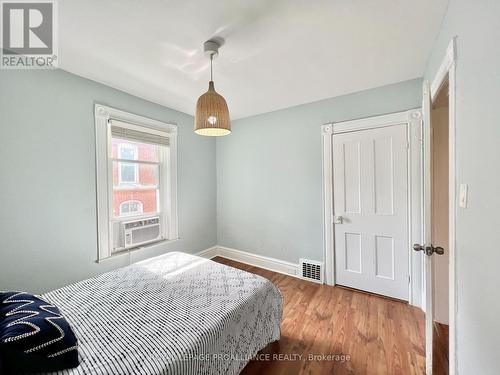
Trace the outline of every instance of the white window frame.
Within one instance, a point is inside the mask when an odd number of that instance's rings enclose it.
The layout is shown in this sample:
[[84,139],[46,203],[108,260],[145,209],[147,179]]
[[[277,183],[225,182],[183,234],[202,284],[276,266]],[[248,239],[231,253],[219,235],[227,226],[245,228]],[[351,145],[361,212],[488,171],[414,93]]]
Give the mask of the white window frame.
[[[127,218],[128,220],[129,218],[129,216],[133,216],[142,215],[143,213],[143,203],[137,200],[128,200],[120,203],[119,209],[119,213],[120,217],[126,216]],[[137,204],[140,209],[139,211],[130,213],[131,212],[125,213],[123,213],[122,208],[124,204]]]
[[162,196],[160,201],[162,205],[161,216],[163,241],[178,240],[177,183],[177,126],[174,124],[162,122],[102,105],[96,103],[95,111],[96,157],[97,209],[98,245],[97,262],[121,253],[113,253],[113,228],[114,224],[112,199],[113,193],[111,128],[110,123],[111,119],[123,122],[135,127],[139,126],[148,130],[153,133],[167,134],[169,138],[169,145],[164,152],[163,159],[168,167],[162,175],[161,192]]
[[[122,185],[137,184],[139,179],[139,171],[138,164],[136,163],[118,162],[118,170],[119,184]],[[131,182],[127,181],[124,182],[122,178],[122,171],[121,167],[124,165],[130,165],[134,167],[134,181]],[[127,148],[134,150],[134,160],[138,160],[138,146],[131,144],[118,144],[117,155],[118,159],[123,159],[121,155],[122,149]]]

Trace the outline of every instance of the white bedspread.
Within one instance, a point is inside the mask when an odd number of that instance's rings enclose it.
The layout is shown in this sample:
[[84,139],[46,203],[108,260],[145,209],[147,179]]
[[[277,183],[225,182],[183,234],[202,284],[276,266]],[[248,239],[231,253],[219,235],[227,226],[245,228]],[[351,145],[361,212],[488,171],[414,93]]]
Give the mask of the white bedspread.
[[238,374],[250,359],[267,344],[280,338],[280,326],[282,315],[282,297],[278,289],[265,278],[188,254],[174,252],[144,261],[79,282],[45,294],[43,298],[59,307],[78,337],[81,366],[59,374]]

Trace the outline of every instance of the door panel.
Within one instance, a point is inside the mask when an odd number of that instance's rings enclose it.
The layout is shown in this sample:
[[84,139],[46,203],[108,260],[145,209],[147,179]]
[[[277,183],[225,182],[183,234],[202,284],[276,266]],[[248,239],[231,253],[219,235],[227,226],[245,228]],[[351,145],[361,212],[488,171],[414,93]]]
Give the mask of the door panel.
[[336,216],[341,216],[341,223],[335,225],[336,284],[343,285],[408,301],[408,206],[407,183],[407,124],[401,124],[392,126],[333,135],[334,189],[334,211]]
[[393,178],[393,160],[392,137],[387,137],[373,140],[374,148],[374,180],[375,214],[382,215],[392,215],[393,213],[394,196],[393,191],[394,187]]
[[362,265],[361,242],[361,237],[360,233],[345,233],[345,271],[351,272],[362,273]]
[[343,144],[343,154],[344,158],[343,162],[344,168],[344,182],[343,186],[344,196],[344,212],[349,213],[360,213],[361,194],[360,179],[360,142],[347,142]]
[[394,250],[394,238],[386,236],[382,236],[376,235],[375,247],[376,259],[375,258],[376,264],[376,276],[389,279],[394,280],[395,255]]

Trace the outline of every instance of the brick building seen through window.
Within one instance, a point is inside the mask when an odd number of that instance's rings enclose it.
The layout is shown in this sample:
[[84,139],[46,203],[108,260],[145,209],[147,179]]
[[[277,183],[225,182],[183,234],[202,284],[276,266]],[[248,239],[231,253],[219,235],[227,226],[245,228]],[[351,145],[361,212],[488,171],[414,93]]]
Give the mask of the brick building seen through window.
[[159,147],[155,145],[113,138],[112,142],[113,176],[113,216],[117,218],[146,214],[153,214],[160,211],[159,192]]

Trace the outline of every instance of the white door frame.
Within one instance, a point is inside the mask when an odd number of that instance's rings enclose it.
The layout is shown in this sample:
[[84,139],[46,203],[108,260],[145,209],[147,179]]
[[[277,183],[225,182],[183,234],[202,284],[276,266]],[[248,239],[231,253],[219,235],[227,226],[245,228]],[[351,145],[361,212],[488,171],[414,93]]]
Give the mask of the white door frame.
[[422,134],[422,116],[420,108],[412,110],[367,118],[336,123],[325,124],[321,127],[322,135],[323,169],[323,223],[324,227],[323,236],[326,284],[335,286],[335,249],[333,216],[334,212],[333,201],[333,136],[336,134],[403,124],[407,125],[408,173],[408,229],[409,273],[410,277],[409,284],[409,294],[408,299],[410,304],[421,307],[423,302],[423,260],[422,255],[411,250],[413,243],[417,243],[422,240]]
[[[450,42],[442,62],[430,85],[430,102],[433,104],[440,90],[448,77],[449,93],[448,91],[449,107],[449,204],[449,281],[449,374],[454,375],[456,372],[456,315],[457,311],[456,300],[456,259],[455,255],[456,243],[455,227],[456,225],[456,207],[457,203],[456,190],[456,165],[455,138],[456,130],[455,126],[456,112],[456,75],[456,38],[454,37]],[[426,353],[427,359],[427,371],[429,375],[432,371],[432,353]],[[425,172],[430,174],[430,170]],[[430,332],[426,332],[427,337]],[[433,345],[427,345],[428,348]],[[424,294],[426,289],[423,289]]]

